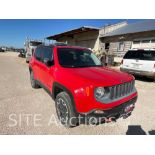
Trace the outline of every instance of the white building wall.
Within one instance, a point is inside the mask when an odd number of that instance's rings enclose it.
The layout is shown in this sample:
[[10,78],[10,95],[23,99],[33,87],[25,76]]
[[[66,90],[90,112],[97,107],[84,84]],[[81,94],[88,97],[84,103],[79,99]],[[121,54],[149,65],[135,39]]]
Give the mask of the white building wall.
[[130,48],[144,49],[148,49],[155,48],[155,37],[153,38],[143,38],[135,39],[132,43],[132,47]]

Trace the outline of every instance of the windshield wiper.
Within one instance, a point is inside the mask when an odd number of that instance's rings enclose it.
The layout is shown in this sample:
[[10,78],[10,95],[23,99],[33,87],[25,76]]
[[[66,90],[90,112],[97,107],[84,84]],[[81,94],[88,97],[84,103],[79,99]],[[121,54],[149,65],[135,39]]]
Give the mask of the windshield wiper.
[[71,65],[62,65],[63,67],[68,68],[75,68],[77,66]]
[[74,66],[78,68],[87,67],[102,67],[104,65],[80,65],[78,66]]
[[78,66],[81,67],[102,67],[104,65],[84,65],[82,66]]

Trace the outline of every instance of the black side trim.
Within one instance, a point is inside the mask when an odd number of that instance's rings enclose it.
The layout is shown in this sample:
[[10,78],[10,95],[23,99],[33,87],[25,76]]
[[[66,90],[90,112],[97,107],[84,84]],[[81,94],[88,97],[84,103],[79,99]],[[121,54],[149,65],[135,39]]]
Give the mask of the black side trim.
[[32,70],[32,69],[29,65],[29,72],[33,71]]
[[52,97],[50,90],[44,85],[39,81],[37,80],[36,79],[36,83],[41,87]]
[[53,83],[52,92],[51,94],[51,92],[45,85],[40,82],[41,81],[36,80],[36,83],[41,87],[51,96],[54,101],[55,99],[55,93],[54,95],[55,91],[54,91],[56,87],[57,87],[68,93],[70,97],[73,104],[73,108],[76,115],[77,114],[79,113],[77,112],[74,100],[72,93],[64,86],[56,82]]
[[73,104],[74,111],[77,115],[78,113],[76,109],[74,98],[71,92],[69,91],[71,90],[69,90],[64,86],[57,82],[55,82],[53,83],[52,92],[52,97],[54,101],[55,99],[55,95],[56,97],[55,92],[55,88],[57,87],[68,93],[70,97]]

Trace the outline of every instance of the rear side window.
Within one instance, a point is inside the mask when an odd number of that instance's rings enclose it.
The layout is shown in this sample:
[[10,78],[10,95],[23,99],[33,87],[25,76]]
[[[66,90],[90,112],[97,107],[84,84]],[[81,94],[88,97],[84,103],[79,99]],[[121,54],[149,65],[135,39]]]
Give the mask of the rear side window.
[[124,59],[131,59],[146,60],[155,61],[155,51],[148,51],[140,50],[136,51],[132,50],[134,51],[131,50],[129,51],[125,54]]

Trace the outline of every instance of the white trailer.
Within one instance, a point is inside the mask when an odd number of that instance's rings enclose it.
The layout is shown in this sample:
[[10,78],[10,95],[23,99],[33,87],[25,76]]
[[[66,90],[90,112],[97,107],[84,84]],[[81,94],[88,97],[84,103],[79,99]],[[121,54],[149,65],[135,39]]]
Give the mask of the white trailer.
[[24,44],[26,53],[26,62],[29,63],[31,57],[34,51],[37,46],[43,44],[43,42],[38,40],[28,40],[28,38]]

